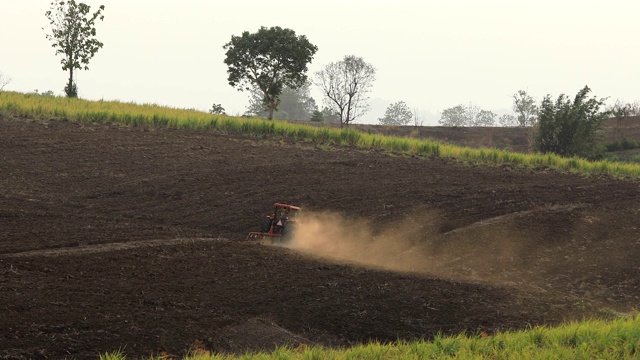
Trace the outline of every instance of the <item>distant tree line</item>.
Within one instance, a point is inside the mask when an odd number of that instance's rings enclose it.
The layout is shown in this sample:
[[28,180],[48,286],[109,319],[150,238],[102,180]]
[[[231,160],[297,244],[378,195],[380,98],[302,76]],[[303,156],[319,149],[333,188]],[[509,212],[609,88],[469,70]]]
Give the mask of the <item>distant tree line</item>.
[[449,108],[443,110],[439,122],[441,126],[467,127],[480,126],[484,127],[497,126],[513,126],[530,127],[535,125],[537,118],[538,110],[538,106],[533,98],[525,90],[520,90],[512,96],[513,101],[512,108],[515,114],[505,114],[499,117],[494,112],[482,109],[478,106],[472,103],[466,105],[462,104]]

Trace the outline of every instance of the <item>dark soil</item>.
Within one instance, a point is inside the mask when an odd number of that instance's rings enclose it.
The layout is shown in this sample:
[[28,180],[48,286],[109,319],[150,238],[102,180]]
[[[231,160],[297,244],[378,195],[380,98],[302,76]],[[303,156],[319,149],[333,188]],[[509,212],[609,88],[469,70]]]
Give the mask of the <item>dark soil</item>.
[[[414,158],[382,153],[194,131],[77,124],[59,120],[0,119],[0,358],[95,358],[97,354],[120,349],[132,359],[161,353],[179,356],[196,347],[218,352],[270,349],[280,344],[346,346],[361,342],[429,338],[440,331],[446,334],[490,332],[500,329],[520,329],[536,324],[553,324],[587,315],[630,311],[640,304],[640,182],[507,167],[479,167],[436,158]],[[300,205],[307,211],[329,211],[350,220],[369,222],[375,236],[397,228],[410,234],[410,250],[396,253],[397,264],[387,262],[373,267],[304,254],[294,249],[262,245],[244,240],[247,232],[256,230],[271,204],[276,201]],[[397,243],[389,243],[389,252],[395,251]]]

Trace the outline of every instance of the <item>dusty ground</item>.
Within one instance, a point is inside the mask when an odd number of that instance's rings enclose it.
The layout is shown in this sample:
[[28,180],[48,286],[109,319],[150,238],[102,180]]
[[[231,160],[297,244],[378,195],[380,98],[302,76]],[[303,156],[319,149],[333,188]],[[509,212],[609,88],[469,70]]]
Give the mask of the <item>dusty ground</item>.
[[[272,348],[275,344],[344,346],[364,341],[428,338],[436,333],[483,332],[545,323],[552,324],[589,314],[632,311],[640,302],[640,182],[559,174],[552,171],[478,167],[437,159],[422,159],[342,148],[328,151],[308,145],[203,132],[82,125],[61,121],[34,121],[2,118],[0,126],[0,358],[84,358],[120,348],[132,358],[164,352],[179,355],[196,346],[227,353]],[[247,232],[255,229],[274,201],[297,203],[331,229],[299,244],[304,250],[260,245],[244,241]],[[312,242],[319,238],[325,239],[324,247]]]

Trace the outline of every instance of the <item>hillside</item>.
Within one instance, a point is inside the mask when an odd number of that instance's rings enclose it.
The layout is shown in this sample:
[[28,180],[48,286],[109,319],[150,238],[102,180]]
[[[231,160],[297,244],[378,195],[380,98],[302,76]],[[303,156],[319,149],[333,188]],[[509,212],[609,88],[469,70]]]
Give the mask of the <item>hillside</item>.
[[[221,134],[217,132],[108,125],[89,125],[57,120],[34,120],[0,117],[0,301],[4,309],[0,318],[1,358],[84,358],[119,349],[136,358],[156,353],[181,354],[196,343],[221,353],[271,348],[276,344],[318,343],[330,346],[345,346],[363,341],[429,338],[440,331],[446,334],[524,328],[532,324],[551,324],[610,311],[629,312],[640,302],[640,242],[637,219],[640,212],[639,182],[509,167],[480,167],[437,158],[397,157],[378,152]],[[311,239],[303,237],[289,249],[246,242],[246,232],[255,230],[274,201],[297,203],[323,226]]]
[[[432,127],[426,126],[417,127],[411,126],[353,125],[361,131],[391,135],[431,139],[473,148],[490,147],[526,153],[531,152],[532,128],[514,127],[448,127],[436,126]],[[640,116],[621,119],[611,118],[605,123],[603,135],[606,142],[620,141],[624,139],[640,141]]]

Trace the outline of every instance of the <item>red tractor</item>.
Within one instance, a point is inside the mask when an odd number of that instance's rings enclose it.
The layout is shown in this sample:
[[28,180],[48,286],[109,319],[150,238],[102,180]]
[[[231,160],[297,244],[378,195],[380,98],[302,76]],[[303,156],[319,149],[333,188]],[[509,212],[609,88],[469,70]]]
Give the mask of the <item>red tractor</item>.
[[250,232],[247,237],[247,239],[252,239],[269,237],[275,240],[282,240],[290,237],[291,235],[301,208],[296,206],[279,203],[273,203],[274,208],[273,212],[269,213],[261,225],[260,231],[256,232]]

